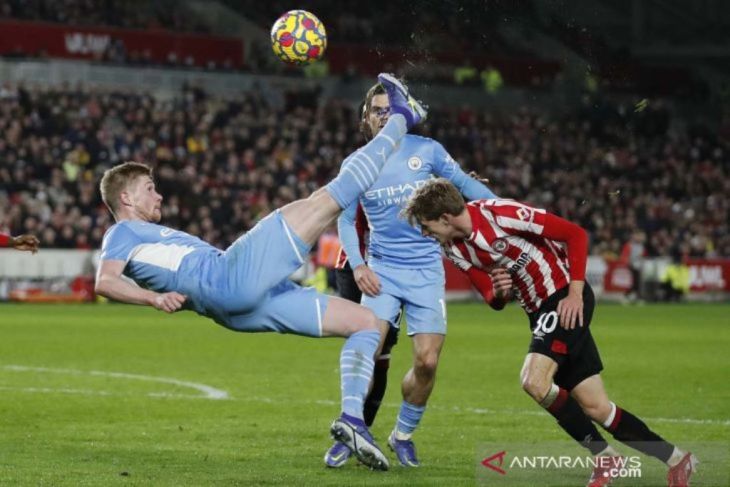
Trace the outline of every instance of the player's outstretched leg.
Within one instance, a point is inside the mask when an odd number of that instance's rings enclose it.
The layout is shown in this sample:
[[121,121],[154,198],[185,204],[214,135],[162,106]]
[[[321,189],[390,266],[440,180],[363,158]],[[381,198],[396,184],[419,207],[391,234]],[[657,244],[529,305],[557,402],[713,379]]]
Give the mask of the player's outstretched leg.
[[620,464],[621,459],[619,455],[605,440],[591,420],[568,390],[554,383],[553,379],[558,369],[557,363],[548,356],[537,353],[527,353],[521,374],[521,380],[523,388],[539,405],[545,409],[555,418],[562,429],[577,442],[589,450],[596,458],[597,463],[586,486],[591,487],[601,487],[609,485],[613,479],[611,473],[615,465]]
[[684,452],[654,432],[640,419],[628,411],[619,407],[609,400],[600,375],[596,374],[584,380],[574,388],[572,392],[587,415],[600,424],[618,440],[635,449],[660,460],[669,467],[668,476],[668,486],[683,486],[688,485],[688,479],[694,471],[698,462],[694,455]]
[[[285,206],[281,211],[285,220],[294,233],[307,245],[312,246],[322,233],[331,225],[341,212],[360,197],[374,183],[388,158],[407,131],[412,125],[419,122],[425,117],[426,111],[420,104],[412,102],[406,88],[399,83],[393,87],[386,85],[386,89],[390,89],[389,95],[394,97],[390,104],[396,108],[381,131],[366,145],[349,156],[343,163],[340,171],[336,178],[323,188],[313,193],[309,198],[296,201]],[[388,75],[383,82],[390,83],[392,76]]]
[[413,126],[427,119],[427,108],[413,97],[411,95],[407,87],[393,75],[388,73],[382,73],[378,75],[378,80],[385,90],[389,100],[391,113],[397,113],[404,116],[409,129]]
[[668,466],[668,487],[683,487],[689,485],[689,478],[696,469],[698,462],[697,458],[689,452],[684,452],[674,445],[668,442],[649,428],[643,421],[628,411],[617,406],[610,401],[611,411],[608,416],[601,421],[603,427],[608,431],[618,440],[643,453],[657,458]]
[[343,164],[337,178],[327,185],[327,189],[342,209],[347,208],[365,192],[376,180],[385,162],[407,130],[419,123],[426,118],[427,112],[425,108],[410,95],[408,89],[392,75],[386,73],[382,73],[377,77],[386,91],[389,101],[392,114],[383,128],[370,142],[350,156]]

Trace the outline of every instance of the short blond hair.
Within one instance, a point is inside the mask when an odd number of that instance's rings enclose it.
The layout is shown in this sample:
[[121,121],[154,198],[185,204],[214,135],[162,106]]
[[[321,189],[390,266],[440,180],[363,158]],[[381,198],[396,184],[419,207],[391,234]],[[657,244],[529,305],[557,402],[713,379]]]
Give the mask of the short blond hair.
[[102,199],[113,215],[116,215],[119,203],[120,195],[128,186],[133,181],[140,176],[146,176],[153,177],[152,168],[146,164],[130,161],[116,166],[105,171],[100,183],[100,190]]
[[431,221],[436,220],[444,214],[448,214],[456,216],[462,213],[465,208],[465,202],[462,196],[456,187],[448,180],[444,178],[438,178],[430,180],[415,192],[409,201],[404,211],[405,216],[411,224],[418,224],[427,220]]

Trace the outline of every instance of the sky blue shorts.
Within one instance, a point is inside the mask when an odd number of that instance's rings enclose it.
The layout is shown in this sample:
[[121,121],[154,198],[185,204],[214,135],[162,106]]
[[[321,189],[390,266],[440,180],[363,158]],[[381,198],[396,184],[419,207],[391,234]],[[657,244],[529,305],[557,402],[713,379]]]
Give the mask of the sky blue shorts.
[[226,321],[221,324],[235,331],[248,332],[273,332],[314,337],[321,337],[323,320],[328,304],[329,296],[318,292],[312,287],[302,287],[289,280],[285,280],[270,291],[261,304],[249,313],[228,315]]
[[289,280],[289,276],[305,262],[311,249],[291,229],[282,216],[280,210],[276,210],[262,220],[248,232],[235,241],[222,255],[209,276],[209,288],[205,302],[206,314],[225,327],[241,332],[275,332],[317,337],[322,335],[322,322],[329,298],[311,288],[304,288]]
[[306,261],[309,255],[310,247],[297,237],[286,223],[280,211],[276,210],[263,219],[249,231],[240,237],[221,255],[208,276],[210,291],[206,293],[206,300],[210,307],[232,314],[241,314],[249,312],[259,305],[271,290],[285,280]]
[[372,310],[379,319],[387,321],[397,327],[401,310],[404,310],[407,326],[407,332],[409,336],[423,333],[446,334],[445,277],[443,266],[439,261],[437,266],[421,269],[397,268],[378,263],[376,259],[371,259],[368,264],[380,279],[381,291],[379,295],[372,297],[363,294],[361,303]]

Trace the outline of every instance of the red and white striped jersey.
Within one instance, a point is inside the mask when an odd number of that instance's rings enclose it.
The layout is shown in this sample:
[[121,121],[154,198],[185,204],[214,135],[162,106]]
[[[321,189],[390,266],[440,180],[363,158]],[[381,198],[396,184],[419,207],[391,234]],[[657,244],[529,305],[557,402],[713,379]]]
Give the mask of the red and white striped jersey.
[[[451,242],[444,246],[446,255],[464,271],[468,271],[472,266],[487,272],[496,267],[504,267],[512,276],[517,296],[525,310],[530,313],[538,310],[545,299],[571,282],[571,273],[574,279],[579,280],[583,277],[570,272],[568,257],[562,243],[551,239],[544,233],[547,217],[574,226],[568,222],[546,212],[512,200],[493,199],[473,201],[467,204],[474,231],[466,238]],[[584,250],[582,258],[586,259]]]

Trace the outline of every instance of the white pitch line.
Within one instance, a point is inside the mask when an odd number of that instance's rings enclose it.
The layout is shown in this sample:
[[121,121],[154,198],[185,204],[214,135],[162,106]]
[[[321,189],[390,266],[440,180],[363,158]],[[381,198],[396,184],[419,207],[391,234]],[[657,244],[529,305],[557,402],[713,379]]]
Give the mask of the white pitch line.
[[1,367],[5,370],[20,372],[33,372],[50,373],[72,375],[83,375],[98,376],[154,382],[169,384],[177,386],[191,388],[204,394],[202,396],[182,395],[167,393],[151,393],[148,395],[166,397],[185,397],[202,398],[216,400],[230,399],[227,391],[219,389],[203,384],[179,380],[174,378],[162,377],[117,372],[95,371],[97,370],[86,371],[71,369],[40,367],[33,367],[18,365],[5,365]]
[[54,393],[71,394],[86,395],[109,396],[115,396],[120,394],[111,393],[111,392],[100,390],[61,388],[33,387],[22,387],[0,386],[0,390],[7,391],[14,391],[34,393]]
[[[87,375],[104,376],[165,383],[192,388],[204,393],[204,396],[188,395],[159,392],[147,393],[148,397],[193,398],[199,398],[219,400],[224,399],[252,402],[258,402],[270,404],[280,401],[274,398],[258,396],[247,396],[236,399],[230,397],[227,392],[206,385],[169,378],[116,372],[92,371],[84,371],[69,369],[19,366],[21,365],[4,365],[3,369],[15,371],[30,371],[78,375]],[[540,410],[496,409],[454,406],[429,405],[429,409],[434,410],[462,412],[484,415],[492,414],[499,415],[544,416],[545,412]],[[27,392],[62,393],[106,396],[119,394],[106,391],[79,389],[49,388],[16,388],[5,386],[0,386],[0,390],[13,390]],[[663,423],[690,424],[720,426],[730,426],[730,419],[665,418],[661,417],[656,418],[646,417],[647,421]],[[325,406],[336,406],[340,401],[330,400],[298,400],[299,404],[311,404]],[[383,405],[392,408],[399,408],[400,404],[391,403]]]
[[[549,413],[539,410],[497,409],[451,406],[429,405],[427,409],[443,411],[464,412],[485,415],[491,414],[498,415],[544,416]],[[719,426],[730,426],[730,419],[723,420],[715,419],[679,418],[656,418],[646,417],[646,421],[657,422],[687,424],[695,424]],[[339,401],[331,400],[306,400],[297,402],[308,404],[313,404],[327,406],[334,406],[339,404]],[[236,400],[242,401],[261,402],[267,403],[279,402],[266,397],[256,396],[247,396]],[[401,404],[391,403],[387,403],[382,405],[391,408],[399,408]]]

